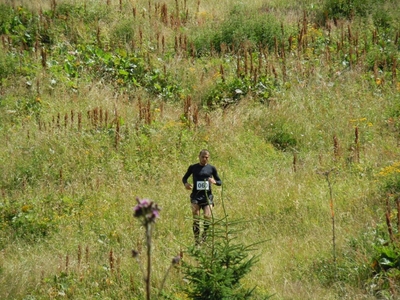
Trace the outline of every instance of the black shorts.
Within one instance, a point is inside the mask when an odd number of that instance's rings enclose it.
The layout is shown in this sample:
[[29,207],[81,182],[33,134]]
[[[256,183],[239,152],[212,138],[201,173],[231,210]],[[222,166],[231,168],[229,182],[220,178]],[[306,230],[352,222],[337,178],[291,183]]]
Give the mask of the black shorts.
[[192,195],[191,199],[191,203],[193,204],[197,204],[201,207],[203,207],[209,205],[213,206],[214,205],[213,200],[213,195],[211,194],[209,195],[197,195],[193,197]]

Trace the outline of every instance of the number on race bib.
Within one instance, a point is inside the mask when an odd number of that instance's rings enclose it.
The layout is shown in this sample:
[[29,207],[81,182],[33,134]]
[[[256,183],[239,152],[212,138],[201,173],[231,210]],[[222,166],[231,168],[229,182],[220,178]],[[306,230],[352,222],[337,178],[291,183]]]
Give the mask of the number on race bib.
[[209,182],[207,181],[197,181],[196,188],[197,186],[197,190],[209,190]]

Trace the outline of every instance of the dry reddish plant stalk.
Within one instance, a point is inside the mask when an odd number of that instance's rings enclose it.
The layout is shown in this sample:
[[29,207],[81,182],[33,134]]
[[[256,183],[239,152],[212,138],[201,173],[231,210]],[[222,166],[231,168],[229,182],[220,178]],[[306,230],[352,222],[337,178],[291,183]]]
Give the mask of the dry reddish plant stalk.
[[357,126],[355,129],[355,145],[354,152],[355,162],[359,162],[360,154],[359,136],[359,130]]
[[336,135],[335,134],[333,138],[334,148],[334,158],[337,159],[340,157],[340,148],[339,141]]
[[68,121],[68,116],[67,112],[64,116],[64,128],[67,129]]
[[399,234],[400,232],[400,199],[399,196],[396,200],[397,214],[397,230]]
[[78,260],[78,268],[79,268],[81,264],[82,254],[82,247],[79,243],[78,248],[77,258]]
[[88,264],[89,262],[89,256],[90,252],[89,250],[89,246],[87,245],[85,249],[85,263]]
[[80,111],[78,114],[78,130],[80,131],[82,128],[82,114]]
[[118,116],[116,116],[116,125],[115,142],[115,147],[118,151],[118,147],[120,140],[120,120]]
[[109,253],[109,258],[110,272],[113,273],[114,271],[114,258],[112,248]]
[[72,109],[70,113],[71,128],[72,129],[73,128],[74,118],[74,112]]
[[67,253],[66,257],[65,266],[65,273],[68,274],[69,272],[69,256]]

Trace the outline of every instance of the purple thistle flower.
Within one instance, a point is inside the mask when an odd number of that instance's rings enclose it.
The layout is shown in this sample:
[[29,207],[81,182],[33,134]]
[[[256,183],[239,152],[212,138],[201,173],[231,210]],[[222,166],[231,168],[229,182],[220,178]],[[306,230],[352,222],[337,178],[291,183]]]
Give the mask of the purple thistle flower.
[[138,203],[133,209],[134,213],[134,217],[139,218],[143,218],[144,225],[145,224],[150,223],[155,221],[159,216],[159,212],[160,210],[157,204],[156,204],[152,201],[148,199],[140,199],[138,196],[136,199]]

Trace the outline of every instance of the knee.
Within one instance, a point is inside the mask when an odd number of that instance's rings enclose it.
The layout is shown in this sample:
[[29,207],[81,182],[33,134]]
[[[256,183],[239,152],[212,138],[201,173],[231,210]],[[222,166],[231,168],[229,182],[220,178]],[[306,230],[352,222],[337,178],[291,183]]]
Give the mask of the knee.
[[210,221],[211,219],[211,215],[206,214],[205,213],[204,218],[206,221]]

